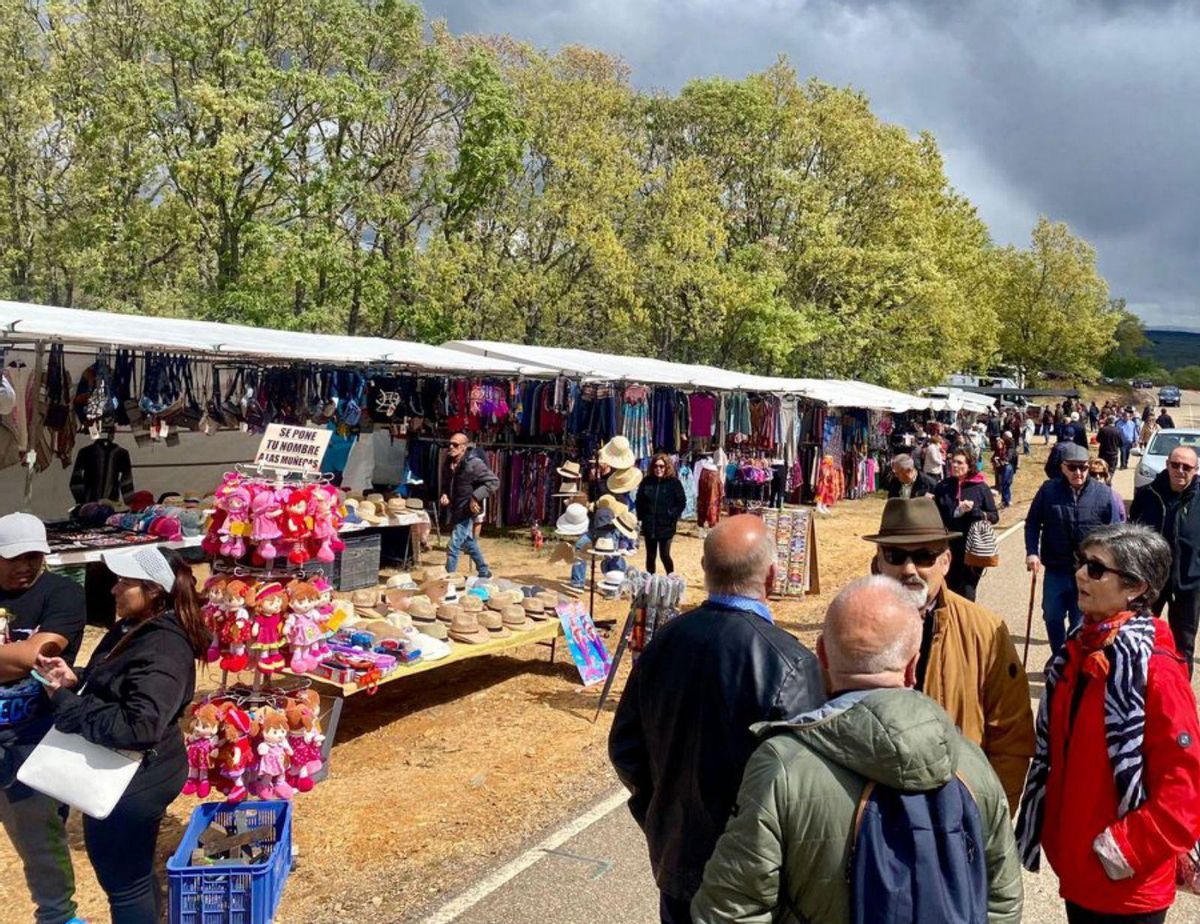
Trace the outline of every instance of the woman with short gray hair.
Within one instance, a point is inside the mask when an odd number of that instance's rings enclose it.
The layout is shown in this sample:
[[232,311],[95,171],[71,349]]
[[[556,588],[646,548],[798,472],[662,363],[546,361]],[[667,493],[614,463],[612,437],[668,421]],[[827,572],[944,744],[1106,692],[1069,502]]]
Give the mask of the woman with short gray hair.
[[1037,741],[1016,831],[1024,865],[1032,871],[1038,870],[1042,848],[1057,873],[1070,924],[1115,921],[1161,924],[1174,901],[1177,859],[1192,849],[1200,835],[1200,727],[1194,695],[1168,626],[1148,609],[1166,582],[1172,555],[1161,535],[1138,524],[1099,527],[1087,535],[1077,554],[1076,582],[1083,621],[1046,666],[1045,687],[1036,724]]

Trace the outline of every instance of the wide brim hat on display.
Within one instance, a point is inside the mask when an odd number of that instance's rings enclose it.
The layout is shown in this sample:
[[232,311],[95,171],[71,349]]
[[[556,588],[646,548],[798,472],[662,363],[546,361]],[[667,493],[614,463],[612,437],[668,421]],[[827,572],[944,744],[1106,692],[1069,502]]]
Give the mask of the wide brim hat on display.
[[390,499],[386,502],[385,509],[388,516],[402,516],[406,514],[407,508],[402,498],[395,497]]
[[449,578],[449,574],[444,566],[426,566],[423,581],[426,583],[437,581],[444,581]]
[[599,587],[601,591],[613,593],[619,593],[625,582],[626,576],[624,571],[613,570],[604,573],[603,580]]
[[552,497],[573,497],[580,492],[580,486],[578,482],[563,482],[560,486],[559,491],[552,494]]
[[[440,621],[448,623],[453,623],[455,619],[460,618],[462,614],[467,614],[464,609],[456,604],[443,604],[437,607],[436,618]],[[468,614],[473,620],[476,614]]]
[[592,551],[599,554],[615,554],[617,551],[617,545],[615,540],[610,536],[602,536],[596,538],[592,544]]
[[578,461],[571,460],[565,462],[556,469],[556,473],[566,481],[573,482],[578,482],[582,476],[581,467]]
[[487,611],[479,616],[479,623],[487,632],[490,640],[510,638],[513,634],[504,624],[504,619],[502,614],[491,611]]
[[365,619],[384,619],[385,614],[381,610],[379,603],[378,588],[369,588],[352,591],[350,600],[357,615]]
[[367,494],[364,500],[374,503],[382,509],[385,505],[385,499],[383,494],[376,492],[375,493]]
[[467,594],[461,599],[460,604],[466,612],[479,614],[484,611],[484,603],[482,599],[471,594]]
[[643,479],[643,475],[640,469],[633,467],[622,470],[614,471],[608,478],[606,482],[607,489],[615,494],[622,494],[629,493],[637,489]]
[[638,522],[636,516],[631,512],[627,510],[615,517],[614,524],[618,532],[627,538],[633,540],[637,538],[638,530]]
[[409,629],[414,626],[414,622],[410,615],[406,612],[390,612],[386,618],[386,623],[391,626],[399,630]]
[[502,614],[503,626],[511,631],[520,632],[530,631],[536,627],[535,622],[527,616],[525,610],[521,607],[513,605],[505,608]]
[[948,531],[942,520],[936,504],[930,496],[915,498],[891,498],[886,502],[878,533],[862,537],[867,541],[883,545],[912,545],[945,542],[961,537],[961,533]]
[[364,522],[373,525],[380,525],[386,522],[386,517],[379,513],[377,505],[373,501],[365,500],[358,504],[357,511],[358,517]]
[[449,634],[446,624],[435,621],[431,623],[425,622],[417,621],[416,625],[421,634],[438,641],[447,641]]
[[553,612],[559,603],[559,595],[552,591],[547,591],[537,595],[537,599],[541,601],[546,612]]
[[598,513],[601,510],[609,510],[615,518],[629,511],[629,507],[612,494],[605,494],[598,499],[595,504],[595,508]]
[[617,471],[628,469],[635,465],[636,459],[628,439],[623,436],[615,436],[606,443],[599,451],[597,457],[598,461]]
[[413,511],[424,511],[425,507],[424,502],[419,498],[410,497],[404,500],[405,509]]
[[592,534],[611,532],[614,527],[616,516],[614,512],[608,507],[602,507],[597,509],[593,518],[591,529]]
[[587,532],[588,526],[588,514],[585,506],[577,503],[571,503],[566,509],[562,515],[557,519],[555,528],[558,533],[569,536],[580,536]]
[[480,623],[478,618],[475,614],[467,613],[457,606],[456,611],[453,615],[448,632],[449,637],[455,641],[467,644],[482,644],[491,640],[491,635]]
[[417,589],[418,585],[414,582],[411,574],[406,572],[402,572],[389,577],[386,583],[387,588],[392,589]]
[[437,609],[429,601],[419,601],[415,600],[410,601],[410,606],[408,612],[412,619],[418,623],[429,623],[437,621]]
[[531,619],[539,621],[545,621],[550,618],[546,612],[545,604],[540,598],[534,597],[525,600],[522,606],[522,612]]

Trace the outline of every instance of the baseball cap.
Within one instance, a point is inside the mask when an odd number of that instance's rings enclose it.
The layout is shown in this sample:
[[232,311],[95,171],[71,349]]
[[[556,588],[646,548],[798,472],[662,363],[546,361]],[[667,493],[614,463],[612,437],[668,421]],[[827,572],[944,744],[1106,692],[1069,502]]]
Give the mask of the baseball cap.
[[11,559],[33,552],[44,554],[50,554],[45,526],[40,519],[30,514],[22,513],[13,513],[0,518],[0,558]]
[[174,572],[162,553],[155,546],[107,552],[102,555],[102,561],[114,575],[123,578],[154,583],[169,592],[173,589],[175,577]]

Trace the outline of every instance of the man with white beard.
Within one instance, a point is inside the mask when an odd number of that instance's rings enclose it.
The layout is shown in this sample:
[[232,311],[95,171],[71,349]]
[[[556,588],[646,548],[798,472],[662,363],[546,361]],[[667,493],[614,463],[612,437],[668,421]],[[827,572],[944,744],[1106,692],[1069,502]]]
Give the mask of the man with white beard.
[[923,632],[917,669],[917,688],[942,706],[964,735],[981,747],[1005,789],[1011,813],[1016,812],[1035,741],[1029,684],[1004,620],[944,586],[951,559],[949,543],[960,535],[947,531],[932,497],[887,500],[878,534],[863,537],[878,546],[871,571],[894,578],[904,586],[923,615]]

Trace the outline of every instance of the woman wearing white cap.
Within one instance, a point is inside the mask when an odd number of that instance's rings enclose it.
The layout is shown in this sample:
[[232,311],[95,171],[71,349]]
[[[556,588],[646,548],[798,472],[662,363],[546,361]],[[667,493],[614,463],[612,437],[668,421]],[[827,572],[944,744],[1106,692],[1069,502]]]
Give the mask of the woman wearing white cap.
[[59,657],[38,657],[37,668],[46,679],[56,728],[67,733],[76,733],[99,745],[145,753],[140,769],[110,815],[105,820],[83,818],[85,846],[100,883],[108,896],[113,924],[154,924],[159,920],[158,888],[154,875],[155,843],[166,808],[181,791],[187,775],[186,753],[179,720],[194,695],[196,661],[203,661],[209,643],[190,566],[177,556],[148,547],[104,554],[104,563],[119,579],[114,589],[117,623],[100,642],[86,669],[78,675]]

